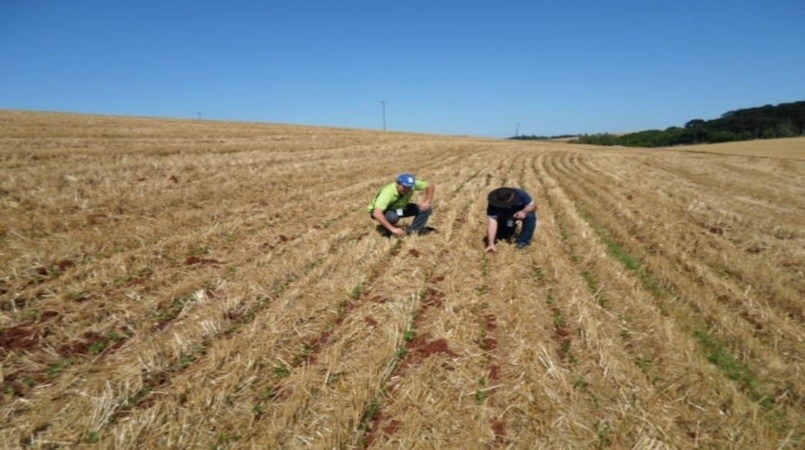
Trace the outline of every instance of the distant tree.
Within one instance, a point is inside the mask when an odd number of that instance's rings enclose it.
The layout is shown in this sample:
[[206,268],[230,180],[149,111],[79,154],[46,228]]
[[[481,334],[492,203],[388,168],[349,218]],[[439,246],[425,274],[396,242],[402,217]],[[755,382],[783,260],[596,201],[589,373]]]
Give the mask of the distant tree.
[[551,138],[546,136],[542,136],[530,135],[532,136],[524,135],[519,135],[514,137],[510,137],[509,139],[518,140],[547,140]]
[[589,135],[585,134],[580,136],[575,139],[570,141],[572,143],[577,143],[608,146],[615,145],[620,145],[618,136],[611,134],[603,133],[605,134],[597,134]]
[[616,145],[650,147],[668,146],[703,143],[727,142],[741,140],[785,137],[805,135],[805,101],[743,109],[726,112],[716,119],[711,120],[695,119],[689,121],[682,127],[670,127],[664,130],[648,130],[625,134],[620,136],[609,134],[582,135],[572,142],[600,145]]
[[709,142],[713,143],[726,142],[741,140],[740,136],[735,133],[731,131],[725,130],[721,130],[719,131],[711,132]]
[[544,140],[559,139],[563,139],[577,137],[577,135],[560,135],[552,136],[522,135],[511,137],[507,139],[518,140]]
[[777,125],[777,133],[778,137],[791,137],[799,134],[796,129],[796,125],[793,120],[789,116]]
[[685,125],[685,129],[691,134],[692,138],[692,144],[697,144],[702,141],[706,139],[707,134],[706,125],[706,121],[699,119],[694,119],[689,121]]
[[704,120],[700,119],[694,119],[689,121],[685,124],[685,128],[688,129],[698,129],[703,128],[706,123]]

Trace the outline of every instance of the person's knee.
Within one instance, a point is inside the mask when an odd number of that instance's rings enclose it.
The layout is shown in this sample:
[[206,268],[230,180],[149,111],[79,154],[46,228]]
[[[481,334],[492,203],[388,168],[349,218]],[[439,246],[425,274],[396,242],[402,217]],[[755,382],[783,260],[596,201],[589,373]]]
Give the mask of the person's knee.
[[400,218],[395,211],[386,211],[384,214],[387,221],[392,224],[396,224],[399,220]]

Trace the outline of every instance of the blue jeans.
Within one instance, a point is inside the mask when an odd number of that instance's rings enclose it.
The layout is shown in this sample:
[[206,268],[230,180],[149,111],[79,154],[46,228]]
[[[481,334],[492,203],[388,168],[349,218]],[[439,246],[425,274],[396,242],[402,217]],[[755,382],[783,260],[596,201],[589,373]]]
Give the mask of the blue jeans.
[[[529,212],[524,219],[515,219],[512,217],[498,217],[498,227],[496,235],[496,240],[505,240],[512,239],[516,233],[516,222],[519,221],[523,223],[519,234],[516,239],[517,243],[530,244],[536,231],[538,224],[538,215],[534,212]],[[509,221],[511,221],[512,225],[508,226]]]
[[411,225],[407,227],[407,232],[421,232],[425,227],[429,218],[433,211],[433,208],[421,212],[418,205],[412,203],[405,206],[402,210],[402,215],[397,214],[397,209],[391,209],[384,211],[385,218],[393,225],[396,225],[401,218],[410,217],[415,217]]

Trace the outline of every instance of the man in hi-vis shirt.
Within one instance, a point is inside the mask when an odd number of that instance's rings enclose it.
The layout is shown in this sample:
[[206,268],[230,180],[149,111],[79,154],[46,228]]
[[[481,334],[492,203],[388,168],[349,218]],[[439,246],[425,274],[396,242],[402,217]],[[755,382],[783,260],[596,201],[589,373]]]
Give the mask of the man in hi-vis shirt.
[[[423,231],[432,212],[432,203],[435,192],[435,185],[423,180],[417,180],[413,174],[403,173],[397,177],[396,181],[389,184],[380,189],[368,209],[372,218],[377,221],[390,233],[399,237],[403,237],[409,234],[415,234]],[[410,203],[415,191],[425,191],[425,198],[420,203]],[[414,217],[412,224],[405,229],[396,225],[400,219],[406,217]]]

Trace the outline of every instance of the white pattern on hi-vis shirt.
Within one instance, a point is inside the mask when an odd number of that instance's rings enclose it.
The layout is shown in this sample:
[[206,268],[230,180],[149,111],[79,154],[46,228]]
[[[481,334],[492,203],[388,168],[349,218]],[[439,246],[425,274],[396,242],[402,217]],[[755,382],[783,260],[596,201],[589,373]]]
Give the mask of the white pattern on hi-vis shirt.
[[396,211],[396,213],[398,216],[402,216],[403,214],[403,210],[402,208],[398,208]]
[[514,225],[514,221],[513,219],[509,219],[507,222],[507,226],[509,227],[513,227]]

